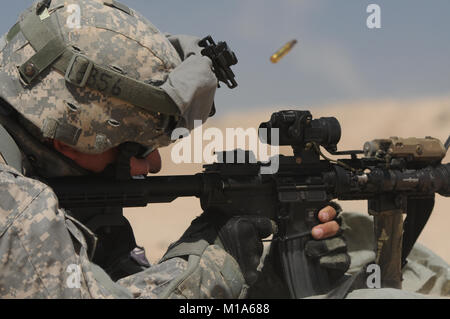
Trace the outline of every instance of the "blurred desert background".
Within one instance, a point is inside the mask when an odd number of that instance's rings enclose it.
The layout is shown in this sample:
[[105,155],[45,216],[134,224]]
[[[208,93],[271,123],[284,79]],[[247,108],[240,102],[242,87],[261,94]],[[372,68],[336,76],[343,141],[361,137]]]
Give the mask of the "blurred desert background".
[[[216,127],[222,129],[224,133],[226,128],[243,128],[258,127],[260,122],[267,121],[273,112],[284,109],[309,109],[315,118],[323,116],[334,116],[340,121],[343,133],[339,146],[339,150],[356,149],[361,149],[365,141],[392,136],[409,137],[419,137],[432,136],[440,139],[444,142],[450,134],[450,97],[446,98],[431,98],[427,99],[363,101],[343,104],[332,104],[309,107],[279,105],[246,112],[244,107],[239,111],[223,116],[211,118],[203,127]],[[126,209],[126,215],[134,228],[138,243],[145,247],[150,261],[156,263],[162,256],[170,243],[178,239],[193,219],[201,213],[199,200],[195,198],[180,198],[169,204],[152,204],[145,208]],[[450,198],[444,198],[437,195],[434,211],[425,229],[420,237],[419,242],[431,249],[450,263]],[[203,164],[174,164],[171,159],[171,146],[161,150],[163,161],[163,169],[159,175],[193,174],[201,171]],[[340,201],[345,211],[352,211],[367,214],[367,203],[363,201]],[[443,163],[449,162],[450,157],[448,153]]]

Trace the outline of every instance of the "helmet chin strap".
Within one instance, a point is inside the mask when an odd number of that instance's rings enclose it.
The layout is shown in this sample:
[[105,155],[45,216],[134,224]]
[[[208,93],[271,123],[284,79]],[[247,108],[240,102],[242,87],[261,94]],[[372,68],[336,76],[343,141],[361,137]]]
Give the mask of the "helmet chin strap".
[[119,153],[117,160],[113,163],[109,164],[105,169],[100,175],[117,180],[128,180],[132,179],[131,173],[130,160],[132,157],[136,156],[136,157],[143,153],[143,148],[140,144],[131,142],[127,142],[122,144],[118,147]]

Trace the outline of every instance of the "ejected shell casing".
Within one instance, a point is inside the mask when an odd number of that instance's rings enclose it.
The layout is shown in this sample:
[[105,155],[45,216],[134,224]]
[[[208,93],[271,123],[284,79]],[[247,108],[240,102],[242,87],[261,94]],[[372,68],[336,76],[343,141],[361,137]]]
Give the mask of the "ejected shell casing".
[[270,59],[272,63],[276,63],[280,61],[285,55],[291,51],[293,47],[297,44],[297,40],[292,40],[287,43],[275,53],[272,55]]

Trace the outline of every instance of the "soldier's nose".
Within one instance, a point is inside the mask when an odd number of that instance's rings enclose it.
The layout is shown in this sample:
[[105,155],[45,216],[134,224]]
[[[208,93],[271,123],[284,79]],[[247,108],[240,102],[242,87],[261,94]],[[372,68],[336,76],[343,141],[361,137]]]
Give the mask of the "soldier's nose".
[[156,150],[143,159],[139,159],[133,156],[130,160],[131,175],[134,176],[142,175],[146,175],[149,173],[158,173],[161,169],[162,166],[160,154],[158,150]]

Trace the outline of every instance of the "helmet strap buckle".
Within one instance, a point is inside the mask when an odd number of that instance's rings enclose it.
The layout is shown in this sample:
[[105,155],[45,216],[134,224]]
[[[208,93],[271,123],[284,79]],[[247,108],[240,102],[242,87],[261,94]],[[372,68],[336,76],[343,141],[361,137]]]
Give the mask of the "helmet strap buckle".
[[[75,52],[69,63],[65,75],[65,80],[69,83],[81,88],[86,86],[92,71],[94,68],[94,63],[86,57]],[[87,65],[84,71],[83,69],[83,65]],[[73,74],[74,69],[76,69],[75,74]],[[78,60],[85,60],[80,62]],[[81,65],[78,65],[79,62]]]

